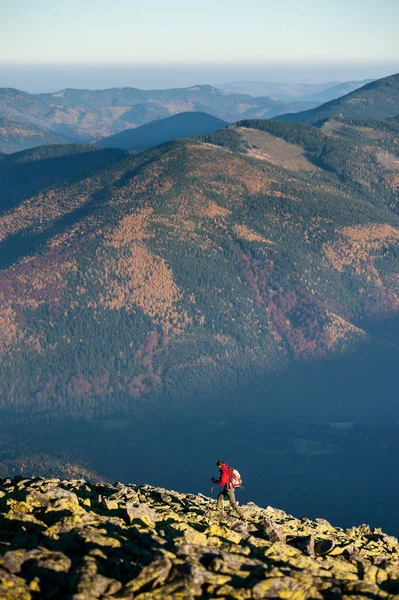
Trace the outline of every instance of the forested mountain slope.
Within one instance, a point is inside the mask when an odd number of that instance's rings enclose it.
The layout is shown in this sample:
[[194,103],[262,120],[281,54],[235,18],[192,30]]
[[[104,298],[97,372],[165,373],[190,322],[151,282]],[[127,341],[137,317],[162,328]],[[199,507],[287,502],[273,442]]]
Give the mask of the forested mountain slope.
[[0,240],[1,244],[0,300],[1,408],[3,416],[33,415],[93,417],[121,414],[169,413],[200,410],[215,415],[242,405],[244,393],[246,413],[289,416],[294,413],[350,418],[355,414],[383,415],[395,410],[398,350],[397,321],[399,297],[398,137],[391,122],[362,124],[336,121],[321,129],[307,125],[270,121],[247,121],[218,132],[162,146],[131,157],[118,150],[56,145],[1,158]]
[[64,140],[31,124],[27,123],[17,122],[6,119],[0,118],[0,152],[11,153],[47,144],[52,144],[63,143]]
[[159,119],[133,129],[129,129],[109,137],[101,139],[97,144],[104,147],[109,147],[118,148],[128,151],[140,152],[170,141],[191,136],[210,133],[228,126],[228,123],[211,115],[200,112],[185,112],[163,119]]
[[295,115],[287,114],[276,117],[280,120],[291,121],[314,124],[332,117],[350,117],[383,120],[392,117],[396,117],[399,113],[399,74],[395,74],[372,82],[344,96],[307,111],[299,112]]

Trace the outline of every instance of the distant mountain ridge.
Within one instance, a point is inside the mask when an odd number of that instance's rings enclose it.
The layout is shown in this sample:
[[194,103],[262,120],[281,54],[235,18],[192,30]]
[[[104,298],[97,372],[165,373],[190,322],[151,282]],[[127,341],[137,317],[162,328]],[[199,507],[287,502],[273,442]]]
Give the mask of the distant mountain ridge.
[[152,148],[166,142],[172,141],[178,139],[197,135],[210,133],[226,127],[228,123],[206,113],[196,112],[188,112],[186,113],[180,113],[164,119],[155,120],[136,128],[127,130],[101,140],[96,144],[101,146],[108,147],[119,148],[123,150],[138,152]]
[[328,102],[310,110],[299,112],[294,115],[290,114],[279,115],[275,118],[280,120],[300,122],[303,123],[314,124],[333,117],[349,117],[382,120],[396,117],[399,113],[399,74],[395,74],[388,77],[374,81],[340,98]]
[[95,141],[133,127],[142,125],[153,120],[184,112],[204,112],[227,122],[233,122],[243,118],[268,118],[286,112],[296,111],[317,106],[316,102],[300,103],[293,101],[285,101],[264,97],[255,98],[245,94],[231,94],[207,85],[199,85],[186,88],[147,91],[130,88],[117,88],[96,91],[67,89],[51,94],[31,94],[8,88],[0,88],[0,117],[33,125],[40,128],[69,142],[86,142]]
[[352,92],[374,81],[373,79],[368,79],[361,81],[350,81],[339,83],[327,88],[326,90],[320,90],[322,91],[302,95],[299,99],[302,101],[315,101],[323,103],[339,98]]
[[282,100],[312,101],[325,102],[346,94],[372,81],[371,79],[361,81],[331,82],[316,84],[291,84],[257,81],[237,81],[221,84],[219,87],[224,90],[235,93],[245,93],[256,97],[263,95],[273,97]]
[[[253,82],[259,91],[270,91],[270,96],[263,95],[255,96],[239,92],[241,82],[237,82],[238,91],[224,90],[208,85],[200,85],[183,88],[160,90],[142,90],[134,88],[114,88],[102,90],[65,89],[55,93],[31,94],[10,88],[0,88],[0,118],[20,123],[26,123],[47,133],[51,138],[40,133],[42,140],[37,143],[70,142],[92,142],[153,121],[186,112],[204,112],[229,123],[248,118],[273,118],[282,114],[287,115],[314,108],[326,100],[341,95],[357,86],[361,82],[348,82],[336,85],[332,83],[291,86],[284,84],[265,83],[263,88],[261,83]],[[21,133],[21,139],[3,137],[3,148],[7,153],[36,145],[36,136],[32,134],[31,138]]]

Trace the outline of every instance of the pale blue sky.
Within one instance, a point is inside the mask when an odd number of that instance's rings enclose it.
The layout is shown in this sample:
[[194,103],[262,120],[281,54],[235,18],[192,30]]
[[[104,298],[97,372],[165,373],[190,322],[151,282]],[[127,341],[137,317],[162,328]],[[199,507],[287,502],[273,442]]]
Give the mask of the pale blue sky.
[[0,63],[101,63],[183,63],[187,64],[272,63],[393,63],[399,60],[399,0],[111,0],[0,0]]

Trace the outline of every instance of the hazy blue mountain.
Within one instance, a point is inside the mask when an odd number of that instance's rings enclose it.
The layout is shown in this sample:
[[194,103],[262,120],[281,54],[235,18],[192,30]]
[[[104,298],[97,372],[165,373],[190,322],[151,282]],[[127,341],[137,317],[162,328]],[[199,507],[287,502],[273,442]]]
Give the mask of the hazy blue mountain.
[[368,79],[363,81],[350,81],[342,83],[339,83],[319,92],[310,94],[305,94],[299,98],[302,101],[314,101],[322,103],[328,102],[335,99],[339,98],[352,92],[374,81],[373,79]]
[[208,114],[200,112],[185,112],[163,119],[159,119],[133,129],[129,129],[99,141],[97,144],[102,146],[118,148],[128,151],[133,151],[138,152],[152,148],[166,142],[191,136],[210,133],[226,127],[228,123]]
[[340,98],[331,101],[313,109],[301,112],[294,115],[290,114],[281,115],[277,117],[278,120],[291,121],[314,124],[332,117],[348,117],[381,120],[389,118],[396,117],[399,113],[399,74],[395,74],[388,77],[374,81]]
[[33,125],[71,142],[86,142],[98,140],[135,126],[139,126],[154,120],[185,112],[204,112],[228,122],[233,122],[245,118],[269,118],[281,114],[312,108],[319,103],[312,101],[307,104],[281,100],[263,96],[255,98],[247,94],[229,93],[208,85],[200,85],[186,88],[159,90],[140,90],[133,88],[114,88],[106,90],[90,90],[68,89],[49,94],[29,94],[14,89],[0,88],[0,117]]
[[372,79],[361,81],[331,82],[316,84],[294,84],[278,83],[266,81],[235,81],[221,84],[219,88],[232,93],[248,94],[252,96],[269,96],[284,100],[295,99],[301,101],[314,101],[322,103],[333,99],[348,93],[372,81]]
[[23,123],[28,123],[62,138],[67,141],[80,142],[90,141],[103,135],[117,132],[124,128],[123,124],[114,124],[120,113],[120,109],[107,108],[103,109],[87,109],[86,107],[69,104],[62,105],[55,102],[49,102],[47,95],[28,94],[19,90],[7,88],[0,88],[0,117]]
[[123,114],[123,119],[126,123],[133,124],[145,124],[155,120],[162,119],[170,116],[170,110],[160,102],[154,102],[145,102],[137,104],[131,107],[132,108]]

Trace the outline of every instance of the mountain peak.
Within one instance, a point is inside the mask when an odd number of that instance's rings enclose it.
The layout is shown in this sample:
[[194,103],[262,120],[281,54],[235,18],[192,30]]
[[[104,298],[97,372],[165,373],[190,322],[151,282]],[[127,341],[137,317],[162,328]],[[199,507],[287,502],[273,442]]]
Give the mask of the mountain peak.
[[128,151],[140,152],[170,141],[182,138],[204,134],[207,134],[226,127],[228,123],[216,117],[204,112],[194,111],[182,112],[162,119],[158,119],[138,127],[126,130],[101,140],[97,144],[101,146],[119,148]]
[[189,91],[207,90],[216,91],[221,91],[217,88],[208,84],[196,84],[198,85],[191,86],[186,89]]

